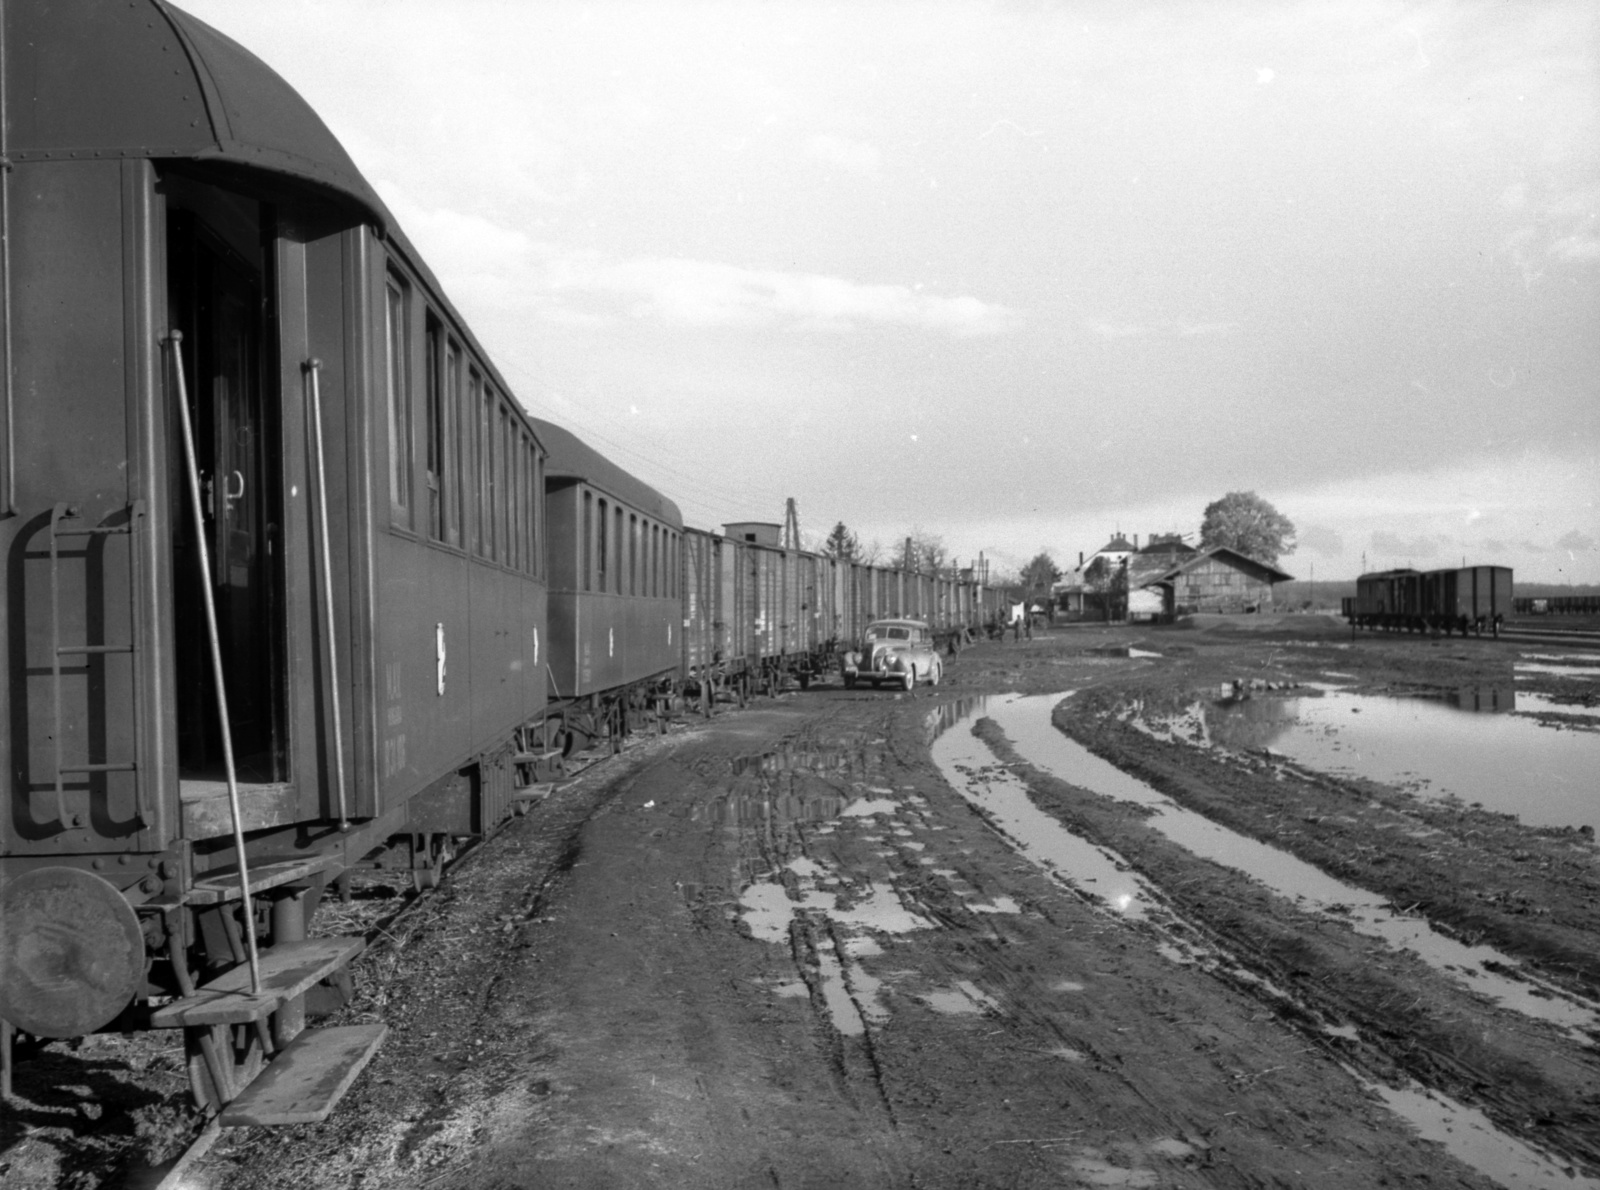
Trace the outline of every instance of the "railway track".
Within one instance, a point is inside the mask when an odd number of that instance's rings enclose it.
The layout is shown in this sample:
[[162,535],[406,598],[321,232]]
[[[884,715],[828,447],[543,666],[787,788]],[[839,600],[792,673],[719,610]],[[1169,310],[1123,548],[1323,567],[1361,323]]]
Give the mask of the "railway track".
[[1588,628],[1526,628],[1520,627],[1502,628],[1499,638],[1513,643],[1600,649],[1600,629]]

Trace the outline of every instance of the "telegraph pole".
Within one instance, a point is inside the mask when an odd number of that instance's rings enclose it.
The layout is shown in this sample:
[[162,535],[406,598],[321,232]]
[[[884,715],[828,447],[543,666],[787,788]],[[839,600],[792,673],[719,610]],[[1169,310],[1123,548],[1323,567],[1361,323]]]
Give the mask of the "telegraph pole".
[[783,548],[791,550],[797,550],[801,549],[797,509],[795,498],[791,497],[786,499],[785,523],[783,533]]

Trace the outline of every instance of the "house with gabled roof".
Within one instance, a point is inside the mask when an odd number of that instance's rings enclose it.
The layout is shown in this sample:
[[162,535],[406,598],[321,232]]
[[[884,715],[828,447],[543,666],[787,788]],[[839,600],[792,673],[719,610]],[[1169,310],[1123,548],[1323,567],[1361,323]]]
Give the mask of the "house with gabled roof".
[[[1285,571],[1225,546],[1203,551],[1191,551],[1187,557],[1174,556],[1171,565],[1161,570],[1153,566],[1137,581],[1130,563],[1130,618],[1170,619],[1176,616],[1206,612],[1227,613],[1266,611],[1272,608],[1274,584],[1294,578]],[[1139,594],[1137,612],[1134,597],[1136,588]]]

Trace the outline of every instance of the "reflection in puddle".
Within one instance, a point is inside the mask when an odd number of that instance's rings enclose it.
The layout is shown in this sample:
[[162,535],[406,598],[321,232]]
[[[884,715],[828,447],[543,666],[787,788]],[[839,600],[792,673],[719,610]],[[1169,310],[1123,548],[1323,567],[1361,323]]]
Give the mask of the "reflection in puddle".
[[1468,685],[1443,691],[1442,701],[1453,708],[1478,713],[1512,712],[1516,710],[1517,693],[1514,686],[1496,686]]
[[1211,742],[1226,748],[1254,750],[1270,747],[1305,767],[1392,783],[1426,782],[1421,796],[1453,795],[1536,826],[1600,826],[1600,798],[1593,775],[1600,770],[1600,736],[1585,732],[1551,732],[1526,715],[1467,715],[1436,700],[1370,696],[1332,690],[1318,698],[1281,697],[1212,703],[1203,707]]
[[1519,712],[1534,714],[1558,714],[1591,717],[1600,717],[1600,705],[1590,705],[1559,702],[1549,696],[1519,691],[1517,705]]
[[[1095,755],[1054,727],[1049,714],[1061,695],[1019,699],[990,709],[990,714],[1025,760],[1063,780],[1101,795],[1157,809],[1148,824],[1191,852],[1249,875],[1280,895],[1302,902],[1301,908],[1333,915],[1359,933],[1382,939],[1397,950],[1412,950],[1431,966],[1455,980],[1513,1010],[1567,1027],[1577,1040],[1587,1040],[1579,1030],[1600,1026],[1600,1006],[1576,1001],[1523,973],[1515,959],[1487,946],[1467,946],[1436,931],[1424,919],[1395,912],[1386,897],[1339,880],[1288,853],[1228,829],[1172,801],[1152,787]],[[1515,978],[1500,973],[1508,969],[1517,973]]]

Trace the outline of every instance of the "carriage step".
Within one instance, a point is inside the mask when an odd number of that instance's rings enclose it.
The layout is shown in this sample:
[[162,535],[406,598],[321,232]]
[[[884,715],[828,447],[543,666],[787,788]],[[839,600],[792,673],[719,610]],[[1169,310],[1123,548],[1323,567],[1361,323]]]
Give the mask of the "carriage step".
[[285,1001],[299,995],[346,964],[365,948],[365,939],[355,935],[283,943],[259,952],[261,994],[252,994],[249,965],[243,962],[197,990],[193,996],[180,999],[156,1009],[151,1016],[151,1028],[167,1028],[253,1022],[266,1018]]
[[325,1120],[379,1048],[388,1030],[384,1023],[306,1030],[282,1051],[236,1098],[224,1107],[220,1116],[221,1127],[274,1126],[321,1122]]
[[[268,889],[310,878],[340,863],[342,858],[331,853],[299,859],[254,864],[249,867],[249,887],[252,895]],[[211,905],[240,899],[239,879],[236,870],[207,876],[197,879],[187,895],[191,905]]]

